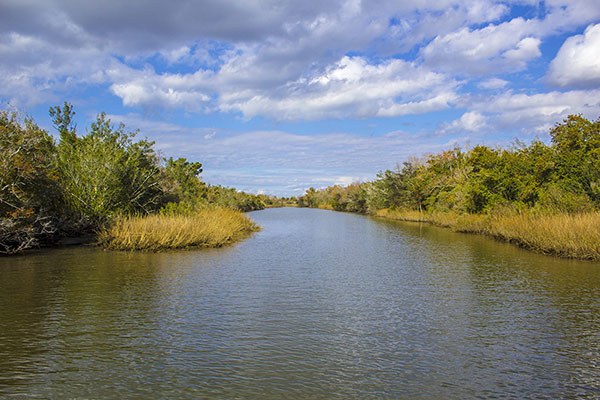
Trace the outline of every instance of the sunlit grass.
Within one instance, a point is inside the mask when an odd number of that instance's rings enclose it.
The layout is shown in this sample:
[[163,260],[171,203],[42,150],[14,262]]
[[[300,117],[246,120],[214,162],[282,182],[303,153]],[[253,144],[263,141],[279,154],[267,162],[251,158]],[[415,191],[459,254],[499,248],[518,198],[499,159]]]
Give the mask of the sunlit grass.
[[527,213],[504,216],[490,216],[487,233],[495,237],[512,242],[539,252],[572,258],[589,259],[600,259],[600,212],[589,212],[587,213],[573,214],[536,215],[531,213]]
[[450,212],[438,212],[430,213],[407,210],[386,210],[377,210],[376,215],[381,217],[398,220],[430,223],[449,228],[460,232],[479,233],[488,235],[538,252],[571,258],[600,260],[600,212],[591,212],[576,214],[548,214],[531,212],[493,213],[486,215],[461,214]]
[[191,215],[153,215],[141,217],[131,216],[118,218],[106,229],[99,234],[99,244],[109,249],[122,250],[141,250],[154,251],[198,247],[220,247],[249,236],[253,232],[259,230],[258,226],[242,213],[231,209],[223,208],[200,209]]

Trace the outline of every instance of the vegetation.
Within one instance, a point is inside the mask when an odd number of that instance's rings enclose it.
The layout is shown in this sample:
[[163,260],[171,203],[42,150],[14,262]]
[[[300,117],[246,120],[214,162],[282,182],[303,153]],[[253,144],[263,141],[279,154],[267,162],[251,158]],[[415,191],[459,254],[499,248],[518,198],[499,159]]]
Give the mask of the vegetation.
[[216,185],[214,186],[208,186],[206,194],[206,199],[208,203],[224,207],[232,208],[244,212],[255,210],[264,209],[266,206],[264,202],[259,195],[253,195],[238,191],[232,188],[227,188]]
[[190,213],[173,214],[169,212],[141,217],[135,216],[119,217],[99,234],[99,241],[105,248],[120,250],[149,250],[153,251],[194,247],[219,247],[248,236],[259,228],[250,219],[237,210],[221,207],[200,209]]
[[510,149],[497,149],[479,145],[467,151],[457,148],[406,162],[394,170],[381,171],[375,181],[355,184],[346,187],[334,186],[319,190],[309,189],[298,201],[299,206],[327,208],[342,211],[369,213],[390,218],[430,222],[464,232],[484,233],[541,252],[576,258],[600,259],[598,223],[598,212],[600,208],[600,120],[593,122],[579,116],[570,116],[550,130],[551,144],[535,141],[529,145],[517,143]]
[[453,212],[423,212],[407,210],[397,210],[384,209],[376,211],[374,215],[390,219],[417,222],[424,222],[449,228],[457,232],[484,234],[505,241],[542,253],[556,255],[562,257],[595,260],[600,260],[600,215],[599,211],[572,214],[564,213],[541,213],[533,211],[509,212],[497,212],[486,214],[460,214]]
[[[228,223],[235,218],[221,209],[209,206],[218,205],[244,211],[264,208],[265,204],[261,197],[218,186],[207,185],[199,178],[203,164],[183,159],[161,159],[155,151],[153,142],[136,139],[138,132],[128,132],[123,124],[114,126],[104,113],[99,114],[85,135],[79,135],[74,122],[75,113],[72,106],[65,102],[63,106],[49,109],[52,121],[60,136],[58,143],[29,117],[21,121],[16,113],[0,112],[0,254],[13,254],[32,247],[56,243],[61,237],[111,231],[110,226],[123,226],[124,221],[136,221],[139,225],[145,217],[154,216],[147,221],[164,230],[164,235],[173,233],[167,228],[169,222],[179,225],[180,217],[195,221],[197,225],[212,224],[223,216],[222,231],[212,228],[215,238],[180,242],[181,232],[172,242],[175,247],[198,245],[221,245],[242,236],[235,224]],[[159,244],[147,248],[164,248],[164,238]],[[103,243],[110,243],[103,232]],[[228,235],[225,229],[233,229]]]
[[39,241],[54,234],[58,229],[58,223],[61,218],[60,208],[61,198],[60,191],[57,187],[58,176],[55,167],[55,147],[51,137],[30,119],[20,122],[15,113],[0,112],[0,253],[16,252],[37,245]]

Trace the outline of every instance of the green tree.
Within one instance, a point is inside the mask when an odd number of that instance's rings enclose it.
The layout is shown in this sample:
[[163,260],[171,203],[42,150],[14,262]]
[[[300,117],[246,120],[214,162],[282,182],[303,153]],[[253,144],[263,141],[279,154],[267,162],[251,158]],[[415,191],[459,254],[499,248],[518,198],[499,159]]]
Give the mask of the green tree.
[[0,112],[0,253],[14,253],[36,245],[41,241],[47,240],[57,229],[56,225],[60,199],[56,184],[56,175],[53,167],[55,148],[52,138],[29,118],[25,119],[23,123],[19,122],[17,115],[13,113]]
[[66,203],[82,223],[94,227],[101,225],[114,215],[120,213],[148,213],[158,207],[160,195],[158,158],[153,149],[153,142],[145,140],[134,141],[137,132],[126,132],[123,123],[115,128],[105,114],[100,113],[87,135],[73,139],[71,135],[61,135],[62,140],[59,146],[58,171]]
[[199,162],[191,162],[184,158],[173,159],[174,158],[165,159],[165,166],[163,171],[162,186],[166,201],[171,202],[185,202],[191,204],[195,204],[206,198],[206,185],[201,181],[200,176],[202,169],[202,164]]
[[73,144],[76,140],[76,125],[74,121],[75,112],[72,105],[65,101],[62,107],[59,106],[51,107],[49,113],[53,123],[53,125],[60,135],[60,142],[64,144]]
[[578,195],[585,194],[598,206],[600,205],[600,120],[593,122],[586,119],[579,115],[571,115],[561,123],[556,125],[550,132],[556,159],[556,184],[564,191]]

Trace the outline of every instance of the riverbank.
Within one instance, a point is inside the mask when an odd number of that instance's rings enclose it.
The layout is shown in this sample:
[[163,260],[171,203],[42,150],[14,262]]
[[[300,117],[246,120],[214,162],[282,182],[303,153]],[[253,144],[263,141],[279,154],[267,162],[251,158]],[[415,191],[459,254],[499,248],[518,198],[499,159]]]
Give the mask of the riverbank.
[[250,218],[238,211],[226,208],[206,208],[187,215],[165,215],[159,214],[140,217],[134,216],[128,216],[117,219],[107,228],[101,231],[98,237],[98,244],[108,249],[118,250],[157,251],[174,249],[220,247],[240,240],[249,236],[260,229]]
[[529,212],[499,214],[462,214],[446,212],[425,213],[427,212],[382,209],[375,212],[375,216],[393,220],[430,223],[439,226],[449,228],[457,232],[482,234],[500,240],[515,244],[521,247],[540,253],[568,258],[591,260],[600,260],[600,211],[572,214],[548,214]]

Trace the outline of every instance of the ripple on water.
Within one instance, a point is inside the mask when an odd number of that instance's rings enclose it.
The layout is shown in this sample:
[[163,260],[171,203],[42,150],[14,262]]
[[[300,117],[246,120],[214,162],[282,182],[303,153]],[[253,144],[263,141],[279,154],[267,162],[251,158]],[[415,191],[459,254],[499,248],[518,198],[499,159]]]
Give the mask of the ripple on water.
[[380,221],[361,216],[308,209],[274,209],[249,214],[264,228],[249,240],[224,249],[153,254],[114,253],[85,248],[46,251],[0,261],[0,397],[24,395],[33,398],[121,398],[125,397],[212,398],[519,398],[595,398],[600,396],[600,265],[561,260],[531,254],[505,244],[422,225]]

